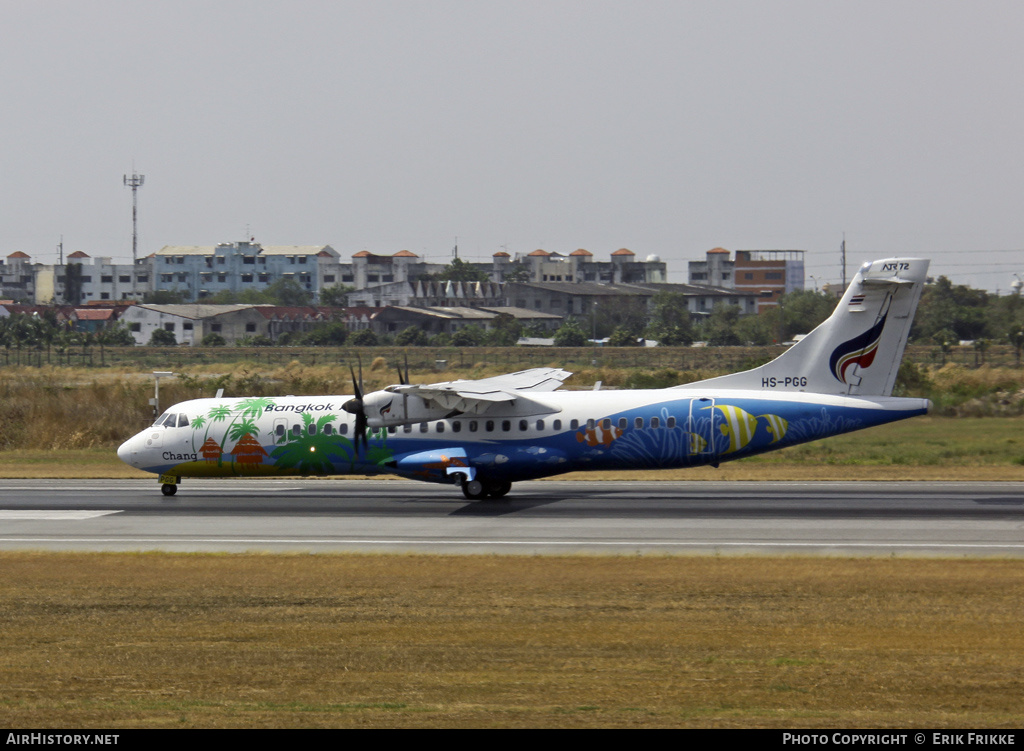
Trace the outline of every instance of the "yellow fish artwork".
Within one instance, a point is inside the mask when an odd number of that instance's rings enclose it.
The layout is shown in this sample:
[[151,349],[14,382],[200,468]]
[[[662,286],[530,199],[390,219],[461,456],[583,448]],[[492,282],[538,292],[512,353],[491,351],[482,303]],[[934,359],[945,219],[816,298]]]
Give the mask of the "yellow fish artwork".
[[706,450],[708,443],[706,439],[696,433],[690,433],[689,444],[690,454],[695,454],[702,453]]
[[774,443],[782,439],[786,434],[788,427],[788,421],[783,417],[776,415],[767,414],[759,416],[759,419],[764,419],[767,423],[767,429],[773,437],[770,443]]
[[719,425],[720,432],[729,438],[729,447],[724,453],[731,453],[740,450],[749,444],[753,438],[757,425],[757,418],[739,407],[728,405],[715,405],[714,409],[719,410],[723,416],[724,422]]

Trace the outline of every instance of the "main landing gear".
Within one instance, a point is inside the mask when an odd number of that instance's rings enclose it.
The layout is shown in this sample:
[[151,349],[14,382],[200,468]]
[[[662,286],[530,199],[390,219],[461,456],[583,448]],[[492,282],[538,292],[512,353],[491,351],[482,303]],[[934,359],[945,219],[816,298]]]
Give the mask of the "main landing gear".
[[460,483],[463,494],[468,500],[482,500],[485,498],[499,498],[505,496],[511,489],[512,483],[505,481],[500,482],[496,481],[468,480],[463,479]]

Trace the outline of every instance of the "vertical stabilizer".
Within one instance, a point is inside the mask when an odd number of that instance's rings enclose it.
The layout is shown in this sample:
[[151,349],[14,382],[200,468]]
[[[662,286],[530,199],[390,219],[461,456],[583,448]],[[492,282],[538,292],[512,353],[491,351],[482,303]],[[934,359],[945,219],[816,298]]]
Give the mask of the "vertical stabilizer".
[[832,315],[803,339],[776,359],[759,368],[677,387],[681,389],[698,388],[749,389],[769,391],[795,391],[842,395],[887,396],[891,394],[919,299],[922,292],[929,263],[927,259],[893,258],[865,263],[857,273]]

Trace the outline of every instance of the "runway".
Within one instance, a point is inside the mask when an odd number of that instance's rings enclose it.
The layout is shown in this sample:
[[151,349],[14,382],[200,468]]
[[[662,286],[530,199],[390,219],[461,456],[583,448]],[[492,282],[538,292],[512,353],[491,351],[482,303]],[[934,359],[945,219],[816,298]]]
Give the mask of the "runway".
[[0,550],[31,550],[265,552],[424,552],[450,554],[778,555],[994,557],[1024,557],[1024,483],[812,483],[592,482],[549,481],[517,483],[507,499],[468,503],[455,487],[391,480],[186,480],[175,497],[162,497],[156,481],[0,480]]

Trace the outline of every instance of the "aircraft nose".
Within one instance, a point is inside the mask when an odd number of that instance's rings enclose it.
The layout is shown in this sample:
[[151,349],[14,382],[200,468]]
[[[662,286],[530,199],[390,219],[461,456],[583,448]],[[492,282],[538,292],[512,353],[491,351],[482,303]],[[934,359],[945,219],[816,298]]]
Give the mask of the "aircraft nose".
[[135,466],[132,461],[134,451],[133,450],[133,445],[135,441],[135,437],[129,439],[120,445],[117,451],[118,458],[122,461],[131,466]]

